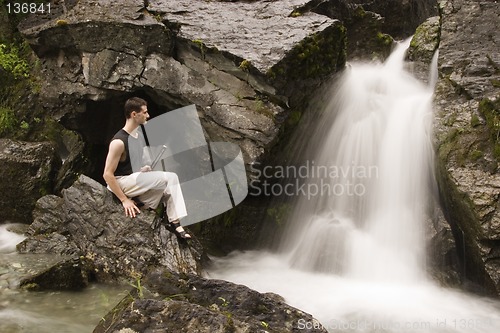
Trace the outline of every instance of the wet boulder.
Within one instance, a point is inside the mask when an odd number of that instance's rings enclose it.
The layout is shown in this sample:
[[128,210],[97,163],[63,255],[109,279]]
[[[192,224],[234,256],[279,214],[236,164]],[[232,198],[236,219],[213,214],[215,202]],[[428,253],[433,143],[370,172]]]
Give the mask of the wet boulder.
[[205,332],[209,333],[238,332],[327,332],[312,316],[286,304],[280,296],[273,294],[262,294],[243,286],[220,280],[208,280],[197,276],[187,275],[180,276],[164,269],[157,269],[146,275],[141,284],[141,289],[134,290],[133,297],[127,297],[104,317],[95,329],[93,333],[110,332],[144,332],[148,331],[169,332]]
[[429,65],[435,53],[439,46],[440,28],[440,17],[436,16],[428,19],[422,24],[418,27],[412,39],[408,53],[408,58],[411,60],[421,61]]
[[135,218],[125,217],[122,206],[110,191],[92,179],[82,175],[72,186],[62,192],[62,197],[46,196],[39,200],[34,211],[34,221],[28,229],[28,238],[18,245],[18,250],[23,253],[52,253],[84,258],[90,275],[99,281],[108,281],[135,278],[144,274],[152,267],[166,267],[175,272],[198,274],[201,270],[201,261],[204,257],[203,251],[195,239],[187,243],[179,239],[162,225],[155,226],[156,212],[145,210]]
[[65,259],[46,269],[21,279],[20,283],[20,287],[26,290],[34,291],[49,290],[68,290],[75,291],[83,289],[89,285],[89,273],[90,269],[86,266],[86,261],[82,258],[74,258],[72,259]]
[[203,2],[184,0],[173,2],[165,0],[156,0],[148,2],[148,10],[159,15],[165,24],[178,27],[178,37],[195,45],[201,59],[218,69],[228,73],[248,83],[256,92],[285,103],[297,101],[297,95],[304,97],[299,84],[303,80],[314,82],[342,68],[345,62],[345,30],[338,20],[317,14],[309,10],[314,1],[304,0],[288,0],[276,2],[257,1],[253,2],[242,1],[228,2],[219,1]]
[[441,2],[442,11],[439,45],[439,70],[440,78],[436,86],[435,101],[434,142],[438,153],[437,166],[439,185],[444,214],[450,224],[459,249],[460,262],[465,278],[490,293],[498,294],[500,290],[500,177],[499,173],[500,151],[499,131],[500,115],[500,74],[498,70],[500,62],[500,56],[498,52],[500,42],[498,33],[500,8],[495,2],[472,2],[461,0]]

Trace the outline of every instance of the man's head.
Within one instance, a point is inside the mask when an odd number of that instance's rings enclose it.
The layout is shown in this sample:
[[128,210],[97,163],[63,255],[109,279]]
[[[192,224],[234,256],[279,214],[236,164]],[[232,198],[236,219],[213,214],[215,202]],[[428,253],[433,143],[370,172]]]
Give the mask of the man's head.
[[147,107],[147,102],[144,100],[138,97],[133,97],[128,99],[125,103],[124,108],[124,112],[126,119],[132,118],[131,117],[133,112],[139,113],[143,111],[143,107]]

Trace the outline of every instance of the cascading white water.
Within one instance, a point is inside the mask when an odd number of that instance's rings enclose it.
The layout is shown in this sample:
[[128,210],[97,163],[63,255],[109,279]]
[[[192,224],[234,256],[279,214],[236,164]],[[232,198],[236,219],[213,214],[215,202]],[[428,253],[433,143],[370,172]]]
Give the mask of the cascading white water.
[[8,228],[12,225],[8,224],[3,224],[5,225],[0,225],[0,253],[7,253],[14,252],[17,244],[24,240],[26,238],[25,237],[9,231]]
[[[299,198],[290,222],[291,228],[284,234],[280,253],[252,251],[232,254],[224,258],[215,259],[215,265],[208,276],[243,284],[262,292],[274,292],[283,295],[288,303],[312,314],[331,332],[464,332],[500,332],[500,302],[486,299],[439,287],[425,277],[425,247],[423,231],[428,205],[431,201],[433,186],[433,152],[431,144],[432,92],[436,79],[436,73],[431,73],[428,85],[421,83],[404,70],[404,54],[409,42],[397,48],[385,64],[356,64],[346,71],[316,130],[317,135],[311,138],[312,160],[307,162],[310,177],[307,189],[315,189],[315,196],[308,195]],[[314,324],[298,321],[296,328],[311,328]]]
[[[406,281],[423,278],[424,243],[421,229],[429,196],[428,189],[432,151],[430,142],[431,108],[432,89],[420,82],[404,71],[403,61],[407,45],[401,44],[384,65],[358,65],[348,70],[344,76],[339,90],[325,111],[336,118],[325,120],[333,124],[327,136],[319,139],[323,143],[314,155],[316,165],[326,166],[329,170],[338,169],[340,176],[327,178],[327,187],[337,188],[337,193],[320,198],[321,204],[304,196],[299,199],[297,218],[291,222],[294,227],[291,233],[287,234],[286,250],[292,252],[291,263],[294,267],[325,272],[335,272],[358,278]],[[357,189],[356,193],[347,191],[349,186]],[[337,113],[333,112],[335,108],[340,108]]]

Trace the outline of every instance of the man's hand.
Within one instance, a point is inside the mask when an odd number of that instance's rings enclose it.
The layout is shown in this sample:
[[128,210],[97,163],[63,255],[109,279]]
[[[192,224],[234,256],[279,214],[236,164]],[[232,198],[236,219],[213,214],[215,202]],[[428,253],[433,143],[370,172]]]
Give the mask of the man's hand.
[[135,218],[137,214],[140,214],[140,210],[136,205],[134,201],[128,198],[122,202],[125,212],[126,216],[129,217]]
[[152,168],[148,165],[144,165],[146,166],[141,167],[140,171],[143,172],[147,172],[152,171]]

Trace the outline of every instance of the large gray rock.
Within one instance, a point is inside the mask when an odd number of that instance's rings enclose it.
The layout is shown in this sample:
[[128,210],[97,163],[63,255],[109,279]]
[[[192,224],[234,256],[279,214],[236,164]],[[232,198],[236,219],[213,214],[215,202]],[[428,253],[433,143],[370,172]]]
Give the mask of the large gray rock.
[[144,274],[152,267],[165,267],[175,272],[197,274],[201,272],[202,249],[194,239],[189,244],[180,240],[162,225],[152,230],[152,224],[157,213],[145,210],[136,218],[125,218],[122,206],[109,190],[93,180],[82,175],[71,187],[63,191],[62,197],[52,196],[45,196],[38,201],[34,214],[34,221],[27,233],[29,237],[18,246],[18,251],[25,253],[53,253],[85,258],[94,276],[100,281],[135,278]]
[[[194,276],[179,276],[163,269],[158,269],[147,275],[141,284],[142,288],[134,293],[132,297],[127,297],[104,317],[95,329],[93,333],[144,332],[201,332],[212,333],[235,332],[327,332],[312,316],[286,304],[280,296],[273,294],[262,294],[243,286],[220,280],[209,280]],[[304,327],[307,322],[307,328],[299,326],[302,321]]]
[[[142,1],[137,0],[111,1],[80,0],[76,2],[70,1],[65,9],[54,6],[53,14],[43,19],[36,15],[20,25],[20,31],[43,60],[46,85],[42,91],[43,100],[53,111],[53,115],[69,128],[83,134],[85,141],[97,145],[105,145],[116,129],[113,125],[123,121],[106,105],[111,99],[122,105],[130,91],[138,91],[155,104],[152,116],[189,104],[196,104],[209,139],[236,142],[241,146],[246,163],[264,158],[270,147],[277,140],[290,106],[299,106],[318,83],[345,65],[345,32],[339,21],[309,12],[293,15],[295,7],[307,5],[311,1],[303,0],[234,2],[180,0],[176,1]],[[92,101],[96,101],[100,114],[92,114]]]
[[498,166],[500,159],[499,123],[500,119],[499,97],[500,93],[500,73],[498,69],[500,65],[500,55],[498,51],[500,45],[499,24],[500,7],[494,2],[472,2],[463,0],[441,1],[442,11],[439,56],[439,66],[440,78],[436,88],[435,111],[435,142],[438,152],[438,177],[445,215],[451,226],[458,245],[461,263],[466,278],[481,286],[490,292],[498,293],[500,289],[500,216],[500,178]]
[[[216,48],[223,53],[227,53],[234,58],[247,61],[250,66],[262,74],[277,70],[279,63],[284,61],[291,51],[312,36],[316,39],[317,44],[310,47],[325,47],[324,51],[328,51],[328,45],[321,45],[321,36],[326,29],[331,28],[337,21],[311,12],[301,12],[297,9],[305,6],[313,1],[307,0],[287,0],[276,2],[261,1],[249,2],[245,1],[227,2],[214,1],[208,2],[198,2],[190,0],[179,0],[174,2],[166,0],[149,1],[148,10],[161,14],[163,19],[170,23],[179,26],[179,37],[189,40],[196,41],[208,49]],[[304,49],[301,56],[305,59],[309,57],[319,57],[318,50],[308,50]],[[321,62],[325,66],[330,67],[330,71],[335,70],[337,65],[343,66],[342,62],[338,63],[334,62]],[[308,73],[275,73],[288,76],[296,74],[306,78]],[[313,59],[307,59],[310,66],[314,66]],[[299,68],[289,68],[294,72]],[[244,72],[239,75],[244,76]]]
[[48,52],[51,53],[55,50],[75,50],[93,53],[106,49],[138,56],[155,52],[171,54],[173,45],[172,33],[150,15],[144,15],[145,3],[141,0],[128,0],[124,1],[108,0],[103,1],[89,0],[81,0],[79,1],[68,1],[72,6],[65,6],[64,1],[60,1],[56,4],[51,5],[51,14],[43,20],[37,15],[22,23],[19,28],[30,44],[40,56]]
[[52,192],[52,184],[54,176],[59,166],[54,145],[47,142],[34,143],[15,141],[8,139],[0,139],[0,169],[2,173],[2,180],[0,183],[0,207],[3,219],[26,223],[31,223],[31,213],[37,200],[41,197]]

